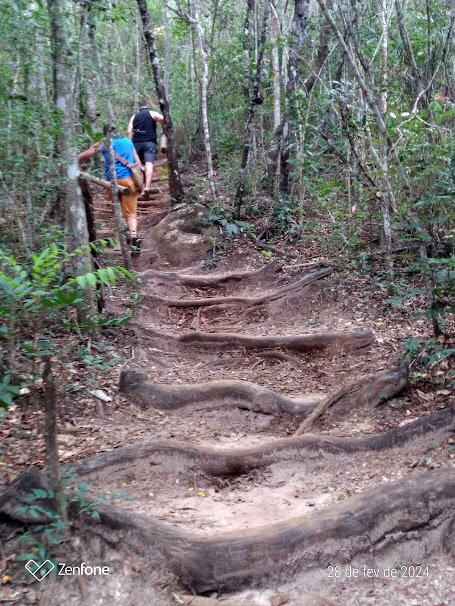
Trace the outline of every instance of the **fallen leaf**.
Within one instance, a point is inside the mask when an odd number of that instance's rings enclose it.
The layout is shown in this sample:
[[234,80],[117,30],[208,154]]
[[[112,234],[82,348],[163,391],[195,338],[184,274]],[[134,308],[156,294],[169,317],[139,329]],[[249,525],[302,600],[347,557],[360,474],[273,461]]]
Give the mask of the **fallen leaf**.
[[88,390],[88,393],[93,396],[104,402],[108,402],[112,401],[112,397],[105,393],[103,390],[98,389],[96,390]]

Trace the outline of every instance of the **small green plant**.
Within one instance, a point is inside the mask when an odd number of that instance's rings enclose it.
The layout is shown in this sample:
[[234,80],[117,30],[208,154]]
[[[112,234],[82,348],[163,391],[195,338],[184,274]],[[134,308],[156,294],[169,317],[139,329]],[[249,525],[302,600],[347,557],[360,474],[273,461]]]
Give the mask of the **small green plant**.
[[223,210],[220,208],[216,208],[212,207],[208,215],[204,220],[205,224],[216,224],[220,225],[227,235],[230,236],[240,234],[238,233],[247,231],[250,227],[249,223],[244,221],[239,220],[235,220],[229,217],[224,216]]
[[61,512],[74,512],[78,516],[89,516],[95,519],[99,519],[99,508],[102,503],[121,499],[126,500],[131,500],[131,496],[125,491],[114,492],[90,498],[91,485],[85,482],[80,482],[72,488],[77,476],[73,473],[66,473],[63,479],[64,490],[61,511],[56,510],[53,505],[57,497],[53,490],[38,488],[33,489],[21,499],[23,503],[18,509],[18,514],[31,519],[36,519],[37,523],[21,535],[21,540],[26,546],[26,551],[16,557],[16,561],[28,561],[32,558],[39,567],[47,560],[53,561],[53,547],[63,544],[67,537],[72,524]]
[[[71,317],[70,310],[83,301],[87,295],[87,289],[93,289],[101,285],[114,285],[118,279],[134,280],[134,276],[122,267],[118,266],[101,268],[83,275],[67,277],[64,270],[72,256],[83,254],[83,249],[78,249],[70,253],[63,247],[52,243],[36,254],[32,254],[20,264],[12,254],[7,255],[0,249],[0,318],[3,323],[0,329],[0,342],[3,346],[1,351],[0,368],[3,374],[0,384],[0,406],[8,406],[25,384],[21,379],[17,368],[19,359],[26,357],[32,365],[32,382],[35,377],[35,360],[54,350],[54,337],[64,331],[80,329],[75,319],[75,314]],[[129,317],[111,320],[103,318],[93,318],[93,325],[110,325],[128,321]],[[110,244],[110,240],[102,240],[91,244],[99,250]]]

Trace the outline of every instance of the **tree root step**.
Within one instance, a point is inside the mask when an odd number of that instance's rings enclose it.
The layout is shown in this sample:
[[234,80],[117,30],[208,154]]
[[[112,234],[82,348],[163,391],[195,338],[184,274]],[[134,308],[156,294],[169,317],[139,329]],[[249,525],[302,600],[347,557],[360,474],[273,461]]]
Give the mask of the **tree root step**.
[[306,416],[316,409],[322,413],[327,406],[335,404],[342,409],[357,409],[365,406],[374,407],[399,394],[408,385],[408,373],[406,365],[386,371],[363,376],[348,384],[334,394],[326,397],[321,394],[311,394],[298,398],[289,398],[262,386],[247,381],[235,380],[222,380],[189,384],[161,384],[148,381],[146,375],[133,371],[122,371],[119,383],[119,390],[142,404],[163,410],[175,410],[188,406],[204,406],[208,408],[224,407],[229,404],[263,414],[290,414],[297,417]]
[[121,392],[132,397],[142,404],[163,410],[176,410],[185,406],[198,405],[205,405],[209,407],[226,406],[226,403],[232,403],[236,406],[265,414],[279,414],[286,413],[302,417],[315,408],[324,396],[318,394],[292,399],[266,388],[247,381],[235,380],[221,380],[202,383],[172,385],[149,382],[144,374],[132,371],[122,371],[120,377],[119,388]]
[[258,270],[254,270],[221,274],[196,275],[179,273],[180,272],[169,272],[151,269],[146,270],[136,275],[143,280],[160,280],[166,283],[172,282],[187,286],[193,286],[197,287],[210,286],[222,284],[231,280],[240,280],[255,277],[269,273],[274,273],[280,270],[280,266],[275,263],[271,263],[262,267]]
[[[404,479],[374,488],[319,511],[266,525],[202,537],[161,522],[150,517],[106,504],[98,505],[98,520],[88,517],[74,519],[74,524],[106,538],[111,542],[147,556],[161,554],[166,567],[176,574],[182,583],[198,593],[216,590],[236,590],[247,584],[259,584],[262,579],[273,577],[277,580],[285,581],[306,570],[350,563],[360,555],[364,564],[373,565],[377,558],[398,548],[402,561],[415,561],[436,553],[454,554],[455,550],[455,470],[446,468],[413,475]],[[46,486],[44,475],[36,470],[28,470],[13,483],[9,490],[9,499],[28,493],[31,489]],[[0,511],[9,510],[3,493],[0,497]]]
[[350,455],[361,452],[379,451],[397,447],[421,436],[440,431],[455,431],[455,406],[451,406],[426,416],[400,427],[382,433],[355,437],[343,437],[327,435],[308,434],[279,439],[263,444],[233,449],[224,449],[187,444],[173,440],[156,440],[118,448],[107,452],[94,455],[75,463],[71,463],[66,467],[81,475],[96,473],[113,466],[122,465],[136,460],[143,461],[154,456],[161,460],[165,457],[177,457],[180,461],[186,459],[189,465],[205,473],[215,476],[232,476],[247,473],[255,469],[263,468],[282,461],[306,459],[310,451],[324,452],[336,455],[341,454]]
[[151,327],[140,326],[141,333],[160,340],[172,343],[193,346],[202,346],[206,348],[224,348],[235,347],[249,350],[275,348],[284,348],[299,351],[307,351],[322,350],[330,348],[360,348],[370,345],[374,340],[374,333],[370,330],[362,330],[350,332],[331,332],[284,336],[261,336],[230,333],[207,333],[196,331],[178,335],[174,335]]
[[241,304],[249,306],[253,306],[265,304],[296,293],[305,287],[319,280],[328,276],[333,272],[333,268],[327,268],[307,275],[295,282],[258,297],[243,297],[237,296],[217,297],[194,299],[174,299],[161,297],[153,294],[145,294],[144,298],[149,299],[168,306],[183,308],[230,304]]

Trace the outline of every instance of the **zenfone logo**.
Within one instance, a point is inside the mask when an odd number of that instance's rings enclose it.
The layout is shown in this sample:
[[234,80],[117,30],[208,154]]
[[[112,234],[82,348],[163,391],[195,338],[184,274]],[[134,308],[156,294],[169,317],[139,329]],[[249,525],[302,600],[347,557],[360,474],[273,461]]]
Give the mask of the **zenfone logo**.
[[25,564],[26,570],[39,582],[43,580],[46,576],[56,568],[55,564],[51,561],[47,559],[40,566],[36,561],[32,559]]

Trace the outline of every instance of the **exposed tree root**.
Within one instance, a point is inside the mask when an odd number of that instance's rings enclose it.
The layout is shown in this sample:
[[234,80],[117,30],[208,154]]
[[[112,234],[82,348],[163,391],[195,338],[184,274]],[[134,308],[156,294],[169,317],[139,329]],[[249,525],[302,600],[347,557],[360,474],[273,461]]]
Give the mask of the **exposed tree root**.
[[134,397],[134,399],[149,406],[163,410],[175,410],[186,406],[206,404],[226,406],[226,402],[230,402],[239,407],[247,408],[253,411],[267,414],[288,413],[293,415],[302,416],[314,409],[321,400],[317,395],[313,397],[309,396],[302,399],[294,399],[288,398],[266,388],[246,381],[232,380],[223,380],[201,383],[171,385],[173,384],[158,384],[147,381],[146,376],[140,373],[129,371],[123,371],[120,376],[119,388],[121,392]]
[[302,422],[294,435],[300,435],[318,418],[322,415],[324,411],[334,404],[342,400],[347,400],[351,408],[365,405],[374,406],[382,403],[401,392],[408,385],[408,370],[406,366],[401,366],[388,371],[377,374],[372,374],[355,379],[334,394],[330,395],[321,402]]
[[288,578],[303,570],[320,566],[325,568],[332,563],[343,564],[351,561],[353,557],[362,554],[371,558],[387,551],[391,544],[402,543],[409,561],[413,561],[415,552],[412,540],[417,538],[420,549],[420,556],[443,551],[451,554],[455,549],[453,530],[455,519],[455,471],[446,469],[421,474],[371,490],[321,511],[265,526],[218,534],[212,538],[201,538],[178,530],[142,515],[134,514],[109,506],[99,507],[100,525],[90,519],[86,522],[94,533],[101,524],[118,532],[126,544],[130,542],[146,554],[158,549],[165,557],[167,565],[175,572],[183,583],[199,593],[220,588],[234,589],[269,576]]
[[258,248],[272,252],[276,254],[281,257],[298,258],[296,254],[288,252],[289,251],[284,251],[273,245],[263,242],[253,235],[251,237],[255,244]]
[[309,515],[304,515],[268,525],[221,533],[211,537],[202,537],[185,532],[141,514],[133,513],[117,507],[101,504],[98,509],[99,520],[87,517],[83,522],[90,532],[104,536],[128,549],[132,548],[145,555],[160,552],[165,559],[166,566],[176,574],[182,583],[199,593],[221,588],[235,590],[248,583],[257,583],[263,578],[273,576],[277,579],[287,579],[304,570],[344,564],[361,555],[370,562],[399,544],[408,561],[435,553],[454,553],[455,495],[455,470],[442,469],[415,475],[365,492]]
[[167,457],[176,457],[181,461],[186,459],[190,465],[205,473],[215,476],[231,476],[249,472],[255,469],[267,467],[280,461],[306,459],[311,451],[324,452],[332,454],[350,454],[371,451],[379,451],[400,446],[414,439],[432,432],[455,430],[455,406],[451,406],[421,418],[404,426],[381,433],[363,436],[344,437],[310,434],[279,439],[269,443],[234,449],[221,449],[183,443],[173,440],[163,440],[151,441],[118,448],[104,453],[97,454],[66,466],[81,475],[85,475],[101,471],[107,468],[153,457],[161,461]]
[[373,342],[375,336],[371,330],[367,330],[352,332],[330,332],[300,335],[280,336],[266,336],[246,335],[231,333],[216,333],[192,332],[179,335],[174,335],[149,327],[141,327],[141,333],[165,341],[193,346],[202,346],[206,348],[219,348],[239,347],[248,350],[274,348],[285,348],[300,351],[308,351],[347,347],[352,348],[363,348]]
[[195,275],[175,272],[168,272],[150,269],[136,275],[143,280],[154,279],[159,279],[168,282],[177,283],[186,286],[193,286],[197,287],[206,286],[212,286],[221,284],[231,280],[238,280],[255,277],[269,273],[274,273],[280,271],[280,266],[275,263],[270,263],[257,270],[251,271],[237,272],[222,274]]
[[295,293],[307,286],[329,275],[334,271],[330,268],[326,268],[319,271],[307,275],[295,282],[258,297],[241,297],[237,296],[221,297],[216,297],[193,299],[174,299],[161,297],[153,294],[147,294],[143,297],[169,306],[187,308],[192,307],[199,307],[215,305],[236,304],[240,304],[250,306],[255,306],[265,304]]

